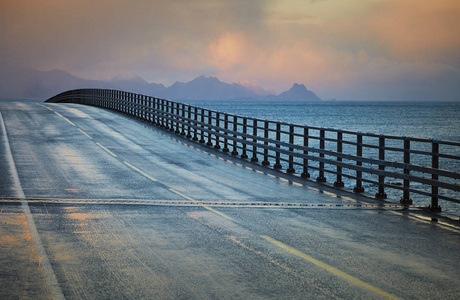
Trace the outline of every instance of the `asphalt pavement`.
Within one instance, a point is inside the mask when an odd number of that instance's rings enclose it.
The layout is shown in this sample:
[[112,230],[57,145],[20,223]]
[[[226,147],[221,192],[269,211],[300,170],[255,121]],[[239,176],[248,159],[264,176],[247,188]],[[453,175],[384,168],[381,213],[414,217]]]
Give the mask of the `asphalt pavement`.
[[194,142],[142,121],[114,112],[98,108],[73,104],[55,104],[31,102],[0,102],[0,299],[320,299],[457,299],[460,294],[460,226],[458,220],[438,219],[417,208],[407,208],[322,185],[249,162]]

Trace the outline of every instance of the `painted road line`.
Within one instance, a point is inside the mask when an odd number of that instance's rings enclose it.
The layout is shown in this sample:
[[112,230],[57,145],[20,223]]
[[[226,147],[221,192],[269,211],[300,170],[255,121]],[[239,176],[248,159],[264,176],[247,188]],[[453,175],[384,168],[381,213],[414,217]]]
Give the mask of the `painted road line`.
[[28,202],[26,201],[24,192],[22,188],[12,154],[2,114],[0,111],[0,124],[4,138],[4,146],[6,154],[13,181],[13,184],[24,211],[27,222],[32,239],[35,245],[36,252],[40,262],[40,265],[43,269],[53,297],[55,299],[65,299],[49,260],[45,250],[41,242]]
[[99,143],[95,143],[104,150],[111,155],[115,157],[117,157],[117,155],[112,152],[108,149]]
[[44,105],[40,104],[38,104],[38,105],[43,107],[53,112],[54,112],[54,110]]
[[86,132],[79,128],[78,128],[80,132],[81,132],[90,139],[92,140],[92,137],[87,134]]
[[388,299],[399,299],[399,298],[384,291],[360,280],[350,275],[316,259],[294,248],[274,239],[270,237],[265,235],[261,235],[262,238],[291,253],[326,270],[331,273],[348,281],[356,285],[366,289]]
[[156,179],[150,176],[141,170],[136,167],[125,161],[123,163],[129,167],[142,175],[152,181],[154,182],[158,181]]
[[65,117],[59,113],[54,111],[54,113],[61,117],[69,123],[74,126],[77,126],[75,124]]
[[170,191],[186,199],[198,204],[204,208],[226,219],[232,221],[234,221],[234,219],[204,204],[200,203],[200,201],[198,201],[179,192],[171,188],[169,188]]

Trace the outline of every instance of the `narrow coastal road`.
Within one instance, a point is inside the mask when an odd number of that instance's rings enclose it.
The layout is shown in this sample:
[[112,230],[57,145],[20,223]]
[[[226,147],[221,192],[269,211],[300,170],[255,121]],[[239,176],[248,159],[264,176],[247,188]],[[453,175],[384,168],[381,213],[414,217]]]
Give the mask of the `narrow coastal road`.
[[0,284],[0,298],[68,299],[344,299],[412,298],[417,299],[456,299],[460,293],[460,229],[459,225],[429,222],[410,210],[395,206],[379,206],[380,202],[319,186],[309,181],[291,180],[289,176],[246,162],[184,139],[130,117],[98,108],[72,104],[53,104],[37,102],[0,102]]

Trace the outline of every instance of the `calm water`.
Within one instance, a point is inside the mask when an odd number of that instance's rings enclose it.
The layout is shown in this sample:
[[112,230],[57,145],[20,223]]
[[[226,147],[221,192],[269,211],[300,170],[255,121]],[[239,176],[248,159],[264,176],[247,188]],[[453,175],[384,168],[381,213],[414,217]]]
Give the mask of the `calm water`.
[[[245,116],[305,125],[331,128],[335,128],[380,134],[440,139],[445,140],[460,141],[460,102],[378,102],[344,101],[296,102],[248,101],[236,100],[238,101],[188,101],[193,105]],[[444,210],[460,216],[460,205],[444,201],[439,201]],[[412,193],[411,197],[416,205],[429,205],[431,200]],[[387,189],[388,197],[399,201],[402,191]],[[460,161],[454,164],[450,160],[447,165],[440,167],[460,172]],[[365,183],[364,186],[369,193],[376,193],[377,186]],[[354,182],[350,179],[344,179],[346,186],[353,186]],[[413,163],[424,164],[423,162],[416,162],[417,158],[414,154]],[[334,181],[333,176],[329,175],[328,181]],[[449,194],[449,196],[458,198],[458,194]],[[452,154],[460,155],[456,148]],[[426,156],[422,159],[431,159]],[[419,149],[428,151],[428,149]]]
[[351,101],[291,102],[252,101],[239,101],[189,101],[190,104],[235,114],[251,117],[288,122],[303,125],[315,126],[391,135],[408,136],[460,141],[460,102],[375,102]]

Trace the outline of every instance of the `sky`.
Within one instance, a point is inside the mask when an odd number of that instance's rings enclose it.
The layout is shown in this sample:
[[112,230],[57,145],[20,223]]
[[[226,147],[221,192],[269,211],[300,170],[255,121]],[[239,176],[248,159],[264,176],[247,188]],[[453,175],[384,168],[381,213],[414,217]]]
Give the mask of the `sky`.
[[60,69],[86,79],[110,79],[119,74],[137,74],[149,82],[162,83],[168,86],[177,81],[187,82],[200,75],[214,76],[227,83],[240,83],[252,89],[262,88],[278,93],[288,89],[295,83],[302,83],[324,99],[377,100],[460,100],[460,0],[183,0],[0,0],[0,65],[17,66],[42,70]]

